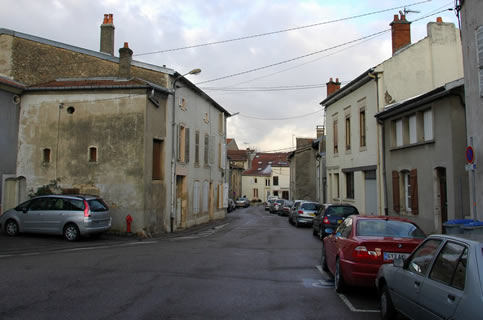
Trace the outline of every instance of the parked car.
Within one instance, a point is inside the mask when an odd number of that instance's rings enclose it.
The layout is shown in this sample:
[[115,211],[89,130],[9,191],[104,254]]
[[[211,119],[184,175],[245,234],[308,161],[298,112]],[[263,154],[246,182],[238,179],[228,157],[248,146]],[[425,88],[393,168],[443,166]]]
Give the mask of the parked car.
[[236,204],[234,200],[230,198],[229,200],[228,198],[228,206],[227,211],[230,212],[231,212],[236,209]]
[[274,201],[270,207],[270,213],[273,214],[278,214],[278,213],[282,208],[285,202],[285,200],[283,199],[278,199]]
[[337,229],[335,234],[331,234],[323,239],[321,263],[323,269],[333,274],[335,278],[335,287],[337,292],[343,292],[347,285],[356,286],[374,286],[376,276],[380,266],[386,263],[392,263],[394,259],[407,257],[425,237],[424,232],[415,224],[409,220],[397,217],[377,216],[365,216],[353,215],[346,218]]
[[382,319],[394,319],[397,313],[401,313],[411,319],[481,319],[481,312],[483,305],[483,235],[472,235],[460,234],[458,235],[432,235],[425,239],[406,260],[396,259],[393,263],[382,266],[379,270],[375,283],[380,294],[381,310]]
[[270,210],[271,205],[277,200],[274,198],[267,200],[266,204],[265,205],[265,210]]
[[244,207],[246,208],[250,206],[250,202],[247,198],[243,197],[236,199],[236,207]]
[[283,203],[282,209],[278,211],[278,215],[281,216],[289,216],[291,207],[293,206],[293,201],[287,200],[285,200],[284,205]]
[[294,202],[292,206],[289,211],[289,213],[288,220],[290,224],[294,224],[295,223],[293,219],[293,211],[300,206],[300,203],[306,201],[304,200],[294,200]]
[[313,218],[320,209],[321,206],[322,205],[316,202],[306,201],[302,201],[292,209],[291,214],[291,218],[295,226],[298,227],[302,225],[311,225],[313,222]]
[[102,199],[96,196],[86,195],[46,195],[32,198],[16,207],[5,212],[0,217],[0,229],[2,229],[10,236],[15,236],[21,232],[30,233],[40,233],[64,235],[67,240],[72,241],[78,240],[80,236],[98,234],[109,230],[111,226],[112,220],[108,206]]
[[351,215],[358,215],[359,213],[356,207],[350,204],[323,204],[321,209],[316,215],[313,220],[313,234],[314,236],[318,235],[321,240],[326,236],[332,233],[334,233],[338,226],[342,223],[344,219]]

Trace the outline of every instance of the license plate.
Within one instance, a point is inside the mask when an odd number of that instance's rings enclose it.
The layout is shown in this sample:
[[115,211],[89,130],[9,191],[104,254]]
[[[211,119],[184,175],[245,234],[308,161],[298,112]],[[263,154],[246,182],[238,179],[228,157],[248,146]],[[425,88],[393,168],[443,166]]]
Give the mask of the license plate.
[[386,261],[390,260],[394,260],[398,258],[406,259],[409,255],[408,253],[398,253],[384,252],[384,260]]
[[343,221],[344,220],[337,220],[337,224],[341,224]]
[[315,215],[314,213],[312,213],[308,215],[312,216],[316,216]]

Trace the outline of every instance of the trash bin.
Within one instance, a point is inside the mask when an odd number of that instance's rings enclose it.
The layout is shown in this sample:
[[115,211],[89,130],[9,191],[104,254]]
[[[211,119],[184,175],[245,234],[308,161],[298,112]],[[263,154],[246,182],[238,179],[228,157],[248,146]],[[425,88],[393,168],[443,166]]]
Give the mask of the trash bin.
[[474,222],[469,223],[462,226],[463,232],[465,234],[483,234],[483,222],[478,221],[474,221]]
[[443,227],[445,228],[445,233],[448,234],[463,234],[463,230],[462,226],[466,225],[475,221],[471,219],[456,219],[454,220],[449,220],[443,223]]

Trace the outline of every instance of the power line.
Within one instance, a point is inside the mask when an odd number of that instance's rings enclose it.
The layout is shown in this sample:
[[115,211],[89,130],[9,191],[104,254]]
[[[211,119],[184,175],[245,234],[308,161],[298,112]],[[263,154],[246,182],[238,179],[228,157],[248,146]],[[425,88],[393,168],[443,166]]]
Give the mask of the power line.
[[328,24],[364,17],[381,13],[405,7],[408,7],[432,1],[430,0],[425,0],[417,2],[386,9],[343,18],[322,22],[303,26],[285,29],[281,30],[258,34],[246,36],[225,40],[217,41],[194,45],[175,48],[156,51],[144,53],[136,54],[133,56],[142,56],[169,52],[195,48],[213,45],[231,42],[272,35],[287,32]]
[[301,115],[288,117],[280,118],[264,118],[247,115],[241,114],[241,113],[236,116],[247,118],[256,120],[271,121],[282,121],[289,120],[306,117],[312,115],[316,114],[325,110],[321,109],[314,112],[309,113]]
[[[287,91],[296,90],[313,89],[317,89],[322,88],[328,86],[325,84],[308,84],[306,85],[280,86],[276,87],[240,87],[236,88],[228,87],[200,87],[200,89],[208,91],[226,91],[240,92],[263,91]],[[342,81],[341,84],[345,84],[350,81]]]
[[328,48],[300,56],[282,61],[268,65],[256,68],[241,72],[217,78],[196,83],[196,85],[212,82],[229,78],[257,71],[284,64],[290,62],[298,60],[314,55],[347,45],[356,42],[378,35],[392,30],[390,28],[385,30],[381,31],[356,39],[347,42]]

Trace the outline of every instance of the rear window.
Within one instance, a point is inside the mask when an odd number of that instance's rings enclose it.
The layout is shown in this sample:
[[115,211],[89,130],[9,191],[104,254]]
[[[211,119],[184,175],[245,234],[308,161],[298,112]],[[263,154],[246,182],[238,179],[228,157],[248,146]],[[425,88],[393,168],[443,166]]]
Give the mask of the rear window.
[[326,210],[326,215],[337,216],[346,216],[354,214],[358,214],[358,212],[356,208],[355,207],[347,206],[332,206]]
[[284,200],[276,200],[276,203],[279,204],[283,204],[284,202]]
[[424,232],[415,225],[411,223],[402,221],[387,220],[377,219],[362,219],[357,221],[357,225],[356,232],[357,236],[365,236],[388,237],[413,238],[425,238]]
[[87,201],[89,205],[91,211],[94,212],[108,211],[109,209],[107,205],[103,200],[99,199],[93,199]]
[[303,203],[301,207],[302,209],[309,210],[313,210],[318,211],[321,207],[321,205],[320,204],[312,203]]

